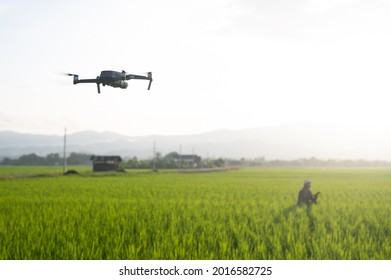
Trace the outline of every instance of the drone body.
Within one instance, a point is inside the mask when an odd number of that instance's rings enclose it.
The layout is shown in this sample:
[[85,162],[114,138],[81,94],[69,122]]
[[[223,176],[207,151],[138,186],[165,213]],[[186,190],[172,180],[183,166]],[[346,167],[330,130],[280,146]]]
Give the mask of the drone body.
[[147,72],[147,76],[128,74],[124,71],[121,72],[108,70],[104,70],[96,79],[79,79],[79,76],[76,74],[67,74],[74,77],[73,84],[84,83],[97,83],[97,89],[100,94],[100,83],[104,86],[108,85],[109,86],[116,88],[126,89],[128,87],[128,83],[124,80],[138,79],[149,80],[149,84],[148,89],[149,91],[152,81],[152,72]]

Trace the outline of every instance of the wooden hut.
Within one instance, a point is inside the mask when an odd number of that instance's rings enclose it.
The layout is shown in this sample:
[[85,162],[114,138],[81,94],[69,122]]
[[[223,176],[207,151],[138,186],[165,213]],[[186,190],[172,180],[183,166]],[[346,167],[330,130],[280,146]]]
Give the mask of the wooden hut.
[[122,160],[120,156],[98,156],[94,155],[90,158],[93,163],[93,170],[94,172],[105,171],[115,171],[119,169],[119,164]]
[[196,168],[200,168],[202,164],[200,156],[192,154],[188,154],[190,155],[178,155],[177,159],[175,160],[178,162],[179,166],[184,167]]

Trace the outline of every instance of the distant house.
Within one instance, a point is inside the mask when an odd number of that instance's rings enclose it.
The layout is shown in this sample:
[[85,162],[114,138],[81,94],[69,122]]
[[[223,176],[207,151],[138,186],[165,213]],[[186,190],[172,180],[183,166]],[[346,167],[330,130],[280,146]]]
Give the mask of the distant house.
[[181,167],[190,167],[197,168],[201,167],[201,157],[196,155],[178,155],[178,156],[176,159],[176,160]]
[[119,169],[119,164],[122,160],[120,156],[97,156],[93,155],[90,159],[93,163],[93,170],[94,172],[105,171],[115,171]]

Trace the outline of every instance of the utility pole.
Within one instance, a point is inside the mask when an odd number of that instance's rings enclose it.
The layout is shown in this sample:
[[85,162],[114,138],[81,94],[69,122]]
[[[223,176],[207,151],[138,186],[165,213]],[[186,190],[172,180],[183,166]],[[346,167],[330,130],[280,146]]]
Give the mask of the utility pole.
[[156,143],[154,140],[153,145],[153,171],[156,171]]
[[193,146],[192,151],[192,157],[193,163],[192,166],[193,164],[192,168],[195,168],[195,151]]
[[65,127],[64,136],[64,140],[63,155],[63,173],[64,175],[67,170],[66,152],[66,138],[67,130]]
[[182,144],[180,144],[179,151],[179,169],[183,168],[182,167]]

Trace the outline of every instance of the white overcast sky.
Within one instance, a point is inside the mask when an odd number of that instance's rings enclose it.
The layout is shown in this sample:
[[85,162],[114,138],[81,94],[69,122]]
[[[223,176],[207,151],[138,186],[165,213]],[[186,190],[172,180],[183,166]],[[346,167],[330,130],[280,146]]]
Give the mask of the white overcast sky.
[[[109,0],[26,1],[18,0],[0,0],[0,129],[34,133],[61,134],[66,126],[70,132],[85,130],[110,131],[131,135],[199,133],[222,128],[234,129],[267,126],[298,122],[329,122],[367,124],[390,127],[391,122],[391,0],[203,0],[193,1],[167,0],[163,1]],[[103,87],[99,96],[94,84],[72,85],[72,77],[64,76],[66,72],[77,73],[82,78],[95,78],[102,70],[123,70],[136,74],[152,70],[154,79],[151,90],[147,91],[148,81],[131,80],[126,90]]]

